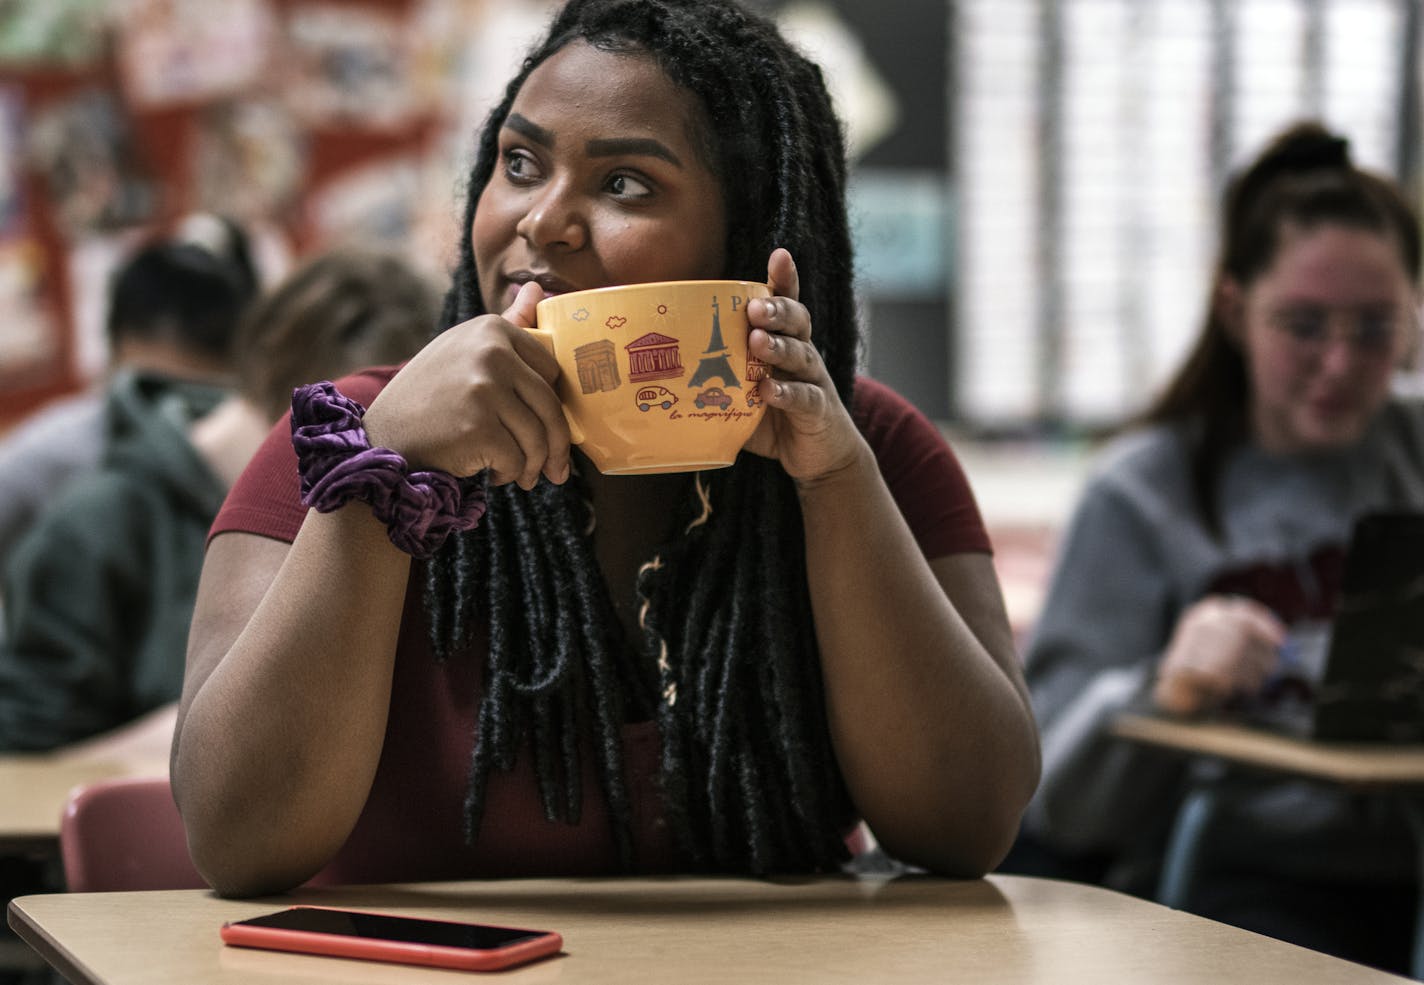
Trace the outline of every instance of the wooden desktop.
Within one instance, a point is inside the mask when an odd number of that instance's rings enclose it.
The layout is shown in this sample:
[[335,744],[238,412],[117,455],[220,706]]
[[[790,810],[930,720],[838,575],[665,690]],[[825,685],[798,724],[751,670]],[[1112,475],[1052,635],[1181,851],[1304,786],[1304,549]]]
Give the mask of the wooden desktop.
[[1403,979],[1097,887],[1027,877],[997,876],[971,881],[905,876],[795,878],[767,880],[705,878],[526,880],[308,889],[261,900],[223,900],[205,891],[51,895],[20,898],[10,904],[9,924],[76,985],[134,985],[168,981],[199,985],[262,982],[452,983],[459,972],[229,947],[218,940],[221,924],[302,903],[551,929],[566,938],[562,955],[498,974],[502,982],[618,983],[839,982],[945,983],[1155,983],[1161,985],[1287,981],[1295,985],[1370,985]]
[[[1415,837],[1420,883],[1424,888],[1424,745],[1324,742],[1278,734],[1257,727],[1217,720],[1189,721],[1142,713],[1125,713],[1114,718],[1109,731],[1116,737],[1184,755],[1217,759],[1235,772],[1261,772],[1281,774],[1395,798]],[[1164,859],[1163,873],[1155,898],[1172,907],[1187,906],[1194,889],[1209,828],[1229,795],[1229,784],[1219,781],[1200,784],[1189,792],[1177,814]],[[1424,891],[1416,910],[1412,972],[1424,980]]]

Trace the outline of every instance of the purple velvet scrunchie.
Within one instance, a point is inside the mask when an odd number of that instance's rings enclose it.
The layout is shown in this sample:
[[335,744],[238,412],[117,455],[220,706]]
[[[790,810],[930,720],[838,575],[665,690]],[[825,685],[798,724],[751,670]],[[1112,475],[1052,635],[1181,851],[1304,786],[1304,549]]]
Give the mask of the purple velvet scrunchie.
[[477,487],[462,497],[459,479],[443,471],[411,471],[404,457],[390,448],[372,447],[362,424],[365,407],[339,393],[332,383],[324,381],[299,387],[293,393],[291,425],[293,445],[298,458],[302,504],[325,514],[355,499],[369,504],[376,518],[386,524],[391,541],[401,550],[418,558],[430,557],[453,532],[473,529],[486,510],[483,490]]

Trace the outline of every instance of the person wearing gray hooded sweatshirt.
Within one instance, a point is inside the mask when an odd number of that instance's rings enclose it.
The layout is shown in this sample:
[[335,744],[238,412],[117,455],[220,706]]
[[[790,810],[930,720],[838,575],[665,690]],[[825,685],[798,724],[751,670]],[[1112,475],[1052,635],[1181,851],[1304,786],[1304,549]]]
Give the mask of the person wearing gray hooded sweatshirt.
[[[1043,779],[1028,812],[1010,870],[1083,877],[1085,861],[1098,870],[1089,877],[1119,888],[1150,894],[1169,830],[1186,793],[1210,764],[1116,740],[1107,726],[1125,708],[1187,718],[1210,716],[1234,701],[1262,697],[1289,649],[1329,619],[1338,594],[1353,520],[1372,511],[1424,511],[1424,404],[1391,393],[1393,373],[1416,343],[1421,251],[1418,220],[1395,185],[1353,166],[1345,142],[1312,123],[1286,130],[1227,190],[1222,253],[1204,330],[1181,370],[1137,425],[1104,452],[1068,527],[1046,601],[1026,652],[1026,674],[1043,740]],[[1417,845],[1398,802],[1289,778],[1233,775],[1232,796],[1206,837],[1189,909],[1219,920],[1391,970],[1406,970],[1418,889]]]
[[[246,311],[236,331],[233,356],[237,379],[233,390],[147,374],[119,373],[111,384],[106,411],[112,426],[102,469],[66,487],[6,565],[8,637],[0,643],[0,749],[47,749],[103,734],[100,744],[115,739],[114,730],[139,718],[161,728],[161,708],[172,705],[181,691],[187,638],[207,535],[232,480],[283,413],[294,387],[372,363],[393,363],[410,357],[428,338],[438,310],[438,297],[431,285],[401,258],[381,253],[341,249],[310,258]],[[204,296],[219,300],[220,289]]]
[[111,292],[111,334],[185,342],[193,371],[120,370],[111,379],[104,393],[102,452],[98,468],[53,488],[43,510],[3,558],[5,631],[0,641],[0,750],[43,750],[108,730],[175,698],[181,685],[183,652],[206,531],[227,489],[187,440],[187,427],[217,406],[230,390],[214,367],[229,365],[233,341],[251,289],[222,258],[195,245],[160,238],[139,249],[118,272]]

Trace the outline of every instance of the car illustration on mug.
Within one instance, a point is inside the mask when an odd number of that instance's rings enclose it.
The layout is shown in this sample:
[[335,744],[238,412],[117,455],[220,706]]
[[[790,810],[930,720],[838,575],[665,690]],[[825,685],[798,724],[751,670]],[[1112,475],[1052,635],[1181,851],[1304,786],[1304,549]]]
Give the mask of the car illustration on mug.
[[719,387],[709,387],[701,392],[694,401],[697,408],[703,409],[709,406],[714,406],[726,411],[732,404],[732,398]]
[[635,394],[635,401],[640,411],[647,412],[653,406],[658,406],[667,411],[678,401],[678,397],[666,388],[659,385],[641,388]]

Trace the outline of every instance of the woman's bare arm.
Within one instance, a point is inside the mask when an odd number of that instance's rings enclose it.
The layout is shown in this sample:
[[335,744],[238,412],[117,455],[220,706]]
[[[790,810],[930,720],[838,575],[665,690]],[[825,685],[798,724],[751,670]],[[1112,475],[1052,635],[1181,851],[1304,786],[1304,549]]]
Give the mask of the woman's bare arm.
[[355,503],[328,515],[309,513],[293,545],[241,532],[220,535],[211,543],[200,581],[172,755],[172,781],[196,865],[213,886],[224,895],[248,895],[290,888],[316,873],[345,841],[366,799],[383,744],[397,635],[410,565],[409,557],[392,546],[384,529],[363,504]]
[[[287,888],[308,879],[333,856],[350,832],[366,800],[383,745],[397,642],[411,565],[366,504],[355,501],[329,514],[308,513],[292,545],[244,533],[220,534],[210,545],[200,582],[172,757],[174,789],[199,871],[223,894],[248,894]],[[541,473],[558,482],[568,473],[569,435],[552,383],[558,373],[558,362],[519,326],[533,325],[539,286],[530,282],[503,316],[481,316],[443,332],[402,368],[372,402],[362,421],[372,444],[397,450],[413,467],[439,469],[464,477],[484,470],[492,483],[515,481],[530,489]]]
[[826,685],[829,719],[840,766],[856,804],[885,849],[902,860],[951,875],[978,875],[994,867],[1008,850],[1040,774],[1037,732],[995,573],[988,554],[959,554],[926,562],[866,447],[857,465],[801,489],[810,585]]
[[747,449],[779,460],[799,489],[806,536],[808,578],[823,666],[830,728],[842,773],[858,808],[886,849],[901,859],[949,874],[979,875],[996,865],[1009,848],[1040,773],[1038,736],[994,570],[988,556],[965,554],[926,561],[877,467],[874,454],[841,401],[814,344],[811,313],[799,302],[799,278],[791,254],[778,248],[767,261],[772,298],[748,303],[750,351],[774,370],[758,389],[770,409]]

